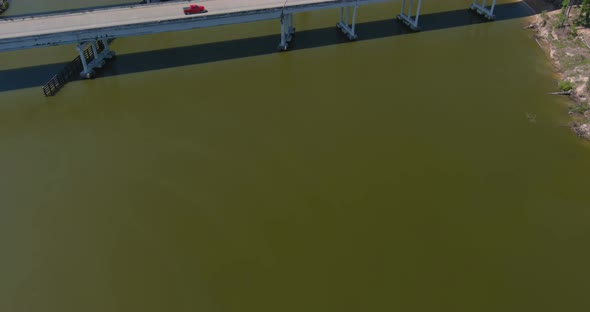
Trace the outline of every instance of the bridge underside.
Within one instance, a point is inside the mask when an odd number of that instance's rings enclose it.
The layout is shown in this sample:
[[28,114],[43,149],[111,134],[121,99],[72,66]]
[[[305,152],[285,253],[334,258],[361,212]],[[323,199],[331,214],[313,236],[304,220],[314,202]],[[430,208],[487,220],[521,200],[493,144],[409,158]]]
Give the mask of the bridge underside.
[[[418,23],[419,19],[422,0],[416,0],[417,4],[414,14],[414,0],[402,0],[402,12],[396,17],[400,20],[411,29],[417,32],[420,28]],[[473,0],[473,2],[470,6],[469,9],[481,15],[490,20],[496,19],[493,13],[496,4],[496,0],[491,0],[491,5],[489,9],[486,6],[486,0]]]

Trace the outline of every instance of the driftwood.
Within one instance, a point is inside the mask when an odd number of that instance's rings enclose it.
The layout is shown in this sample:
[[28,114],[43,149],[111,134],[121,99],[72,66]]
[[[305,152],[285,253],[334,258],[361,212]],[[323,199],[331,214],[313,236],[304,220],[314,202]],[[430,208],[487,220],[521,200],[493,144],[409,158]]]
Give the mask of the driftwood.
[[527,113],[526,116],[529,121],[529,122],[534,123],[536,123],[536,115],[533,115],[529,113]]
[[529,24],[529,25],[524,27],[523,29],[532,29],[536,28],[536,25],[534,24]]
[[580,124],[575,122],[570,124],[570,128],[576,135],[580,137],[584,137],[589,134],[582,130],[582,125],[580,125]]
[[565,91],[553,92],[547,94],[551,95],[571,95],[572,93],[571,89],[570,91]]

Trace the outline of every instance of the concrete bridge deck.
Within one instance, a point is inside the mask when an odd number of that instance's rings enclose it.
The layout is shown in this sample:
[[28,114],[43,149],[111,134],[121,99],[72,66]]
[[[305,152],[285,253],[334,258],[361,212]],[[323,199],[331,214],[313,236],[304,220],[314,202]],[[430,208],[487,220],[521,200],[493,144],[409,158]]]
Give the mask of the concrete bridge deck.
[[[159,22],[177,19],[190,19],[196,17],[214,17],[231,13],[245,13],[258,10],[282,8],[284,1],[278,0],[207,0],[189,3],[197,3],[206,7],[207,13],[184,16],[182,8],[188,6],[188,2],[160,3],[145,5],[141,4],[102,9],[51,15],[41,15],[17,18],[0,18],[0,39],[73,31],[122,26],[152,22]],[[322,0],[289,0],[285,8],[291,8],[300,5],[319,4],[341,2],[337,0],[328,1]]]
[[100,39],[121,37],[180,30],[240,23],[279,18],[282,14],[287,14],[331,8],[360,5],[391,0],[287,0],[251,0],[207,0],[189,3],[204,5],[208,12],[194,15],[184,15],[182,8],[187,6],[189,2],[157,3],[153,4],[140,4],[110,8],[11,18],[0,18],[0,51],[4,51],[56,45],[68,44]]

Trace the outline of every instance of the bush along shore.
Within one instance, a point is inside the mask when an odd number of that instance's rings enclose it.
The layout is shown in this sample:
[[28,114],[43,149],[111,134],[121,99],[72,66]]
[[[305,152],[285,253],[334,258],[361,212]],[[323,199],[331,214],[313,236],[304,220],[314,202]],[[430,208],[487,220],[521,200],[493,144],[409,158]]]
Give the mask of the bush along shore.
[[8,0],[0,0],[0,14],[1,14],[7,10],[9,6],[9,4]]
[[590,140],[590,17],[590,0],[537,0],[534,6],[543,8],[552,7],[552,11],[544,10],[534,17],[533,23],[526,27],[535,30],[535,40],[547,53],[560,76],[560,80],[553,94],[569,96],[572,100],[569,109],[569,114],[573,117],[570,126],[575,134]]

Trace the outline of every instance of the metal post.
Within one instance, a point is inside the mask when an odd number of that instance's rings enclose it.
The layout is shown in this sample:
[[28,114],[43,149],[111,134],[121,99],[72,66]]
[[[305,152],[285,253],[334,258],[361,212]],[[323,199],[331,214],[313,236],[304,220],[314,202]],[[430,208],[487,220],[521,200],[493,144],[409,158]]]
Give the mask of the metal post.
[[418,31],[419,27],[418,25],[421,6],[422,0],[418,0],[416,9],[416,13],[414,17],[412,16],[414,7],[414,0],[409,0],[408,6],[408,10],[406,12],[406,0],[403,0],[402,5],[402,10],[401,14],[397,15],[397,19],[401,20],[404,24],[411,28],[414,31]]
[[93,52],[93,59],[97,59],[98,57],[97,46],[96,41],[92,41],[94,42],[90,42],[92,43],[90,44]]
[[292,14],[281,14],[280,20],[281,24],[281,41],[279,45],[278,46],[278,50],[281,51],[285,51],[288,49],[288,45],[292,38],[292,36],[295,30],[292,26],[293,24],[293,20]]
[[418,4],[415,18],[415,26],[418,27],[419,15],[420,14],[421,2],[423,0],[418,0]]
[[357,35],[355,33],[356,18],[357,10],[357,6],[355,5],[354,7],[352,21],[352,28],[351,26],[353,36]]
[[88,65],[86,61],[86,59],[84,55],[84,49],[79,46],[76,47],[80,55],[81,62],[83,66],[83,73],[88,73]]
[[289,14],[289,33],[290,35],[294,34],[295,30],[293,22],[293,14]]
[[[358,5],[358,0],[357,0],[354,8],[351,6],[346,6],[346,12],[345,14],[345,7],[341,7],[340,17],[340,21],[336,25],[338,29],[347,36],[349,40],[356,40],[357,38],[355,33],[356,17]],[[351,9],[352,11],[352,17],[351,14]]]
[[350,15],[350,6],[348,6],[346,10],[346,19],[345,23],[347,27],[349,25]]
[[405,14],[405,10],[406,0],[403,0],[402,3],[402,14]]
[[486,9],[486,4],[487,0],[481,0],[481,4],[477,1],[479,0],[474,0],[473,4],[470,7],[470,9],[476,12],[481,15],[485,16],[487,19],[491,20],[495,19],[495,17],[493,13],[495,7],[496,1],[497,0],[492,0],[492,3],[490,9]]
[[286,41],[285,30],[284,16],[281,16],[281,45],[284,46],[285,46]]
[[107,55],[110,51],[110,47],[109,46],[108,39],[103,39],[100,41],[102,41],[104,48],[103,52],[104,51],[106,51]]

